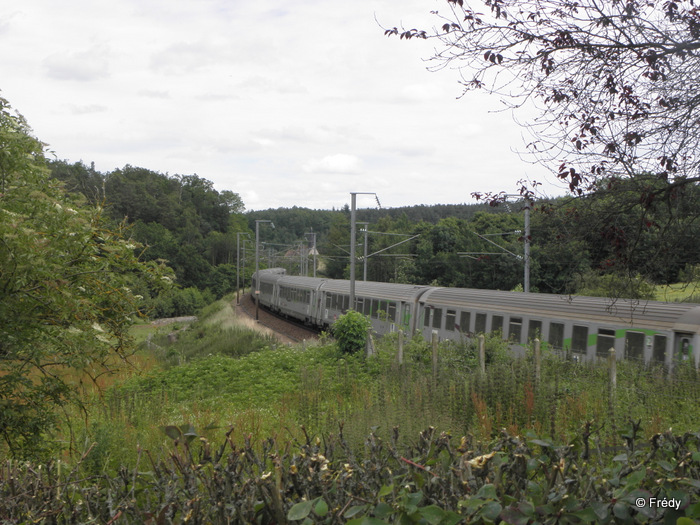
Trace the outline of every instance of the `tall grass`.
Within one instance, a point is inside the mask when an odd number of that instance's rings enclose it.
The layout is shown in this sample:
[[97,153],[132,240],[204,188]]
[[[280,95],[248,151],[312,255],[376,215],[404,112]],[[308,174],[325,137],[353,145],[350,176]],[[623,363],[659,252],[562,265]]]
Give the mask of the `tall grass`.
[[154,336],[141,350],[159,364],[146,373],[134,376],[108,389],[96,406],[80,440],[81,452],[89,451],[85,464],[93,471],[113,471],[121,465],[134,465],[140,448],[157,455],[171,449],[173,439],[163,430],[169,426],[191,425],[196,434],[214,442],[229,432],[236,439],[248,438],[254,443],[271,435],[281,440],[302,439],[299,424],[309,433],[319,436],[337,435],[341,427],[346,441],[360,451],[370,431],[387,438],[399,426],[401,439],[409,440],[431,425],[452,435],[469,435],[475,442],[488,443],[504,429],[511,435],[533,432],[560,442],[575,440],[588,421],[601,445],[620,441],[618,434],[638,419],[646,436],[671,427],[680,432],[700,429],[700,388],[695,370],[680,368],[672,381],[664,371],[629,362],[619,362],[617,388],[611,404],[605,365],[576,363],[545,353],[538,382],[531,357],[512,359],[505,343],[495,336],[487,339],[487,373],[480,374],[476,348],[472,341],[441,343],[437,369],[433,371],[430,346],[418,336],[406,342],[403,365],[398,363],[396,336],[387,336],[378,342],[376,357],[340,354],[333,343],[324,340],[304,348],[277,344],[273,339],[242,329],[232,322],[232,313],[221,303],[204,312],[197,323],[179,333],[177,342],[171,342],[164,333]]

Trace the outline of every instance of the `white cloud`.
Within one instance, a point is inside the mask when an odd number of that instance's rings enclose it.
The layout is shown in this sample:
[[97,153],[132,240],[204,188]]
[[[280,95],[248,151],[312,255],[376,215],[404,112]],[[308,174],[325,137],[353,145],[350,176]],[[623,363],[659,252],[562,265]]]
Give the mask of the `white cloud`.
[[106,50],[101,48],[92,48],[87,50],[72,52],[65,52],[53,53],[44,60],[43,64],[47,74],[50,78],[58,80],[72,80],[80,82],[89,82],[108,77],[109,75],[109,63]]
[[86,115],[96,113],[101,113],[107,111],[108,109],[106,106],[98,104],[80,105],[74,105],[70,104],[68,106],[74,114],[79,115]]
[[340,207],[349,202],[349,191],[379,191],[384,206],[468,201],[471,191],[490,188],[511,191],[526,173],[539,180],[543,171],[522,162],[510,151],[524,143],[508,114],[489,114],[484,99],[470,94],[456,101],[461,91],[455,71],[428,73],[421,59],[431,55],[432,44],[385,37],[375,18],[390,26],[430,27],[436,23],[425,0],[357,0],[326,5],[318,0],[293,0],[279,9],[264,3],[223,0],[122,0],[118,2],[34,0],[18,3],[12,17],[0,20],[0,45],[14,52],[0,55],[3,96],[28,119],[35,132],[61,159],[94,161],[98,170],[108,171],[127,163],[173,174],[195,173],[213,181],[218,189],[239,192],[248,210],[281,206]]
[[317,159],[311,159],[302,166],[303,171],[307,173],[352,174],[361,173],[361,162],[359,158],[353,155],[343,154],[336,154]]

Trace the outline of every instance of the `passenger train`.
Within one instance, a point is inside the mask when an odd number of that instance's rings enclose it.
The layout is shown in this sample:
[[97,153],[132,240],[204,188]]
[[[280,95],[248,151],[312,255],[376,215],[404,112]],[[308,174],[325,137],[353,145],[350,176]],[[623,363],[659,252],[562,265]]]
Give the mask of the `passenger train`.
[[[610,348],[614,347],[618,358],[638,359],[648,363],[661,363],[670,367],[680,361],[692,361],[697,368],[700,364],[700,305],[696,304],[573,296],[355,281],[355,309],[369,317],[374,331],[380,335],[402,329],[407,334],[420,333],[428,339],[435,330],[440,338],[458,340],[481,333],[499,332],[514,345],[523,346],[536,337],[555,350],[565,351],[577,359],[591,360],[609,355]],[[260,270],[253,275],[252,290],[259,284],[259,303],[269,310],[319,328],[328,328],[341,315],[352,307],[349,303],[350,281],[332,279],[288,276],[283,268]]]

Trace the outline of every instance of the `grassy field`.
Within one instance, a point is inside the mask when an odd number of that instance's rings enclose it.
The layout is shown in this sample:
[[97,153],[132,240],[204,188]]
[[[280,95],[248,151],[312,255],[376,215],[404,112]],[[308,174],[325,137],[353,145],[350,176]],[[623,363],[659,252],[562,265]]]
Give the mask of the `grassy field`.
[[657,285],[655,292],[655,299],[659,301],[676,302],[695,302],[700,303],[700,283],[676,283],[669,285]]
[[[526,524],[535,505],[539,514],[558,520],[568,513],[573,523],[596,521],[640,512],[625,497],[659,490],[658,480],[666,476],[663,493],[695,502],[700,491],[696,478],[700,457],[700,384],[697,371],[686,364],[676,367],[672,378],[666,369],[619,361],[616,388],[610,387],[606,363],[580,364],[545,352],[538,377],[532,357],[513,359],[503,340],[487,337],[487,371],[481,374],[474,345],[441,343],[435,368],[429,344],[418,337],[406,342],[403,363],[398,364],[396,335],[386,336],[376,343],[377,356],[340,354],[334,342],[325,338],[312,345],[290,346],[245,325],[224,300],[202,310],[197,321],[187,325],[136,325],[133,332],[140,344],[130,366],[111,376],[87,401],[88,412],[72,413],[72,435],[64,434],[65,447],[72,440],[73,453],[39,466],[8,460],[0,473],[0,512],[17,517],[15,522],[42,522],[48,512],[75,517],[74,522],[94,521],[98,512],[101,522],[141,523],[156,516],[203,522],[303,523],[376,523],[415,522],[419,518],[428,523],[492,523],[498,518]],[[700,518],[700,503],[688,515]],[[177,329],[177,340],[167,336]]]
[[536,382],[531,359],[512,360],[502,340],[489,338],[487,375],[478,375],[475,347],[446,343],[439,347],[439,367],[433,371],[429,344],[417,338],[406,343],[404,365],[397,365],[397,338],[388,335],[378,343],[378,357],[341,355],[329,339],[304,347],[279,344],[273,337],[243,327],[226,301],[218,301],[201,312],[199,320],[179,332],[175,343],[166,336],[176,327],[135,326],[137,337],[141,342],[135,357],[142,370],[130,369],[110,381],[100,396],[94,396],[87,419],[77,413],[74,428],[82,428],[74,440],[81,455],[89,451],[83,465],[92,473],[114,472],[122,465],[133,465],[143,449],[157,456],[173,449],[172,429],[176,427],[212,442],[221,441],[226,434],[238,441],[249,439],[258,444],[270,435],[287,442],[303,439],[305,431],[320,437],[338,433],[342,425],[345,438],[360,451],[369,432],[374,431],[386,437],[398,426],[407,442],[430,425],[455,436],[470,435],[484,444],[497,436],[502,428],[514,435],[529,431],[564,443],[576,439],[586,421],[592,422],[601,444],[615,443],[632,421],[639,421],[646,437],[671,427],[682,432],[700,428],[700,391],[695,370],[679,370],[675,381],[669,381],[663,369],[650,369],[631,363],[620,363],[616,394],[610,402],[606,367],[571,363],[549,355],[544,359],[541,382]]

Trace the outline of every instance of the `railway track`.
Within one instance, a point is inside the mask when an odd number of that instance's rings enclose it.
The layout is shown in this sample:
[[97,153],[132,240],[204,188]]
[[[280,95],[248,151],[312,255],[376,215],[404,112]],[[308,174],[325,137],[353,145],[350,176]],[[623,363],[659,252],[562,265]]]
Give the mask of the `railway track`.
[[[285,318],[267,311],[261,307],[259,310],[259,323],[274,332],[279,338],[285,342],[301,342],[305,340],[314,339],[318,338],[318,332]],[[245,294],[241,299],[241,304],[236,307],[238,311],[254,320],[255,318],[255,302],[250,294]]]

